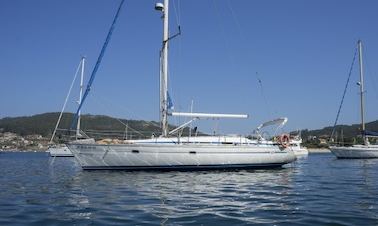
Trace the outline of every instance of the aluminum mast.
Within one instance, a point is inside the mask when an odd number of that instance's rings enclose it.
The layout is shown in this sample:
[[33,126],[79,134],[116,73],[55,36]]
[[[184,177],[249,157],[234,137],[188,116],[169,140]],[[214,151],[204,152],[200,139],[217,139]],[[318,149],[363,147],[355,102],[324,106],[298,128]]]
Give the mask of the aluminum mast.
[[160,98],[161,96],[160,105],[161,116],[162,136],[165,137],[168,135],[168,107],[167,102],[168,96],[167,91],[168,93],[168,52],[169,30],[169,0],[164,0],[164,4],[160,3],[156,3],[155,9],[163,13],[162,19],[163,18],[163,43],[162,50],[163,50],[162,55],[162,67],[160,91]]
[[[84,69],[85,65],[85,57],[82,57],[81,67],[81,71],[80,88],[78,104],[80,105],[82,100],[83,86]],[[79,110],[78,114],[78,118],[76,130],[76,137],[77,139],[80,135],[80,126],[81,114],[81,110]]]
[[364,81],[363,70],[362,51],[362,44],[361,40],[358,40],[359,61],[360,75],[360,80],[359,84],[360,88],[360,100],[361,122],[362,130],[363,134],[362,135],[365,146],[366,145],[368,144],[368,141],[365,135],[365,130],[364,111],[364,91],[365,93],[364,86]]

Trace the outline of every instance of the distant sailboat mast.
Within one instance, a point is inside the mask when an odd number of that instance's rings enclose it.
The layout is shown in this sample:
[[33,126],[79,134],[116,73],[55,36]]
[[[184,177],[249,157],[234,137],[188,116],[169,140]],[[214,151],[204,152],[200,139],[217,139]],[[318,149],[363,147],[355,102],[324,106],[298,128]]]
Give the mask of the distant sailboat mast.
[[[81,99],[82,95],[83,79],[84,68],[84,64],[85,58],[83,57],[80,62],[75,73],[75,75],[73,79],[66,97],[61,111],[56,124],[52,135],[50,141],[50,143],[52,143],[59,125],[69,97],[73,86],[76,80],[78,73],[81,67],[81,77],[80,90],[79,105],[81,104],[82,98]],[[78,118],[76,131],[77,130],[78,132],[80,129],[80,118]]]
[[362,54],[362,43],[360,39],[358,42],[359,60],[360,76],[360,80],[359,84],[360,88],[360,105],[361,117],[362,137],[365,145],[369,144],[368,143],[368,140],[365,134],[365,129],[364,110],[364,91],[365,93],[364,86],[363,65]]
[[[84,69],[85,65],[85,57],[82,57],[81,67],[81,71],[80,88],[78,104],[80,105],[82,100],[83,86]],[[81,114],[81,110],[79,110],[78,114],[78,118],[76,130],[76,138],[79,138],[77,137],[81,136],[80,134],[80,130]]]
[[[362,44],[361,40],[358,40],[357,48],[359,53],[360,81],[357,83],[360,87],[360,102],[361,124],[361,128],[363,143],[365,145],[355,145],[346,147],[330,146],[331,151],[337,158],[358,159],[374,158],[378,158],[378,149],[377,145],[370,145],[369,143],[368,136],[373,136],[377,137],[377,132],[372,132],[366,131],[365,125],[365,121],[364,94],[365,94],[364,85],[363,63],[362,56]],[[349,82],[349,77],[348,80]],[[340,107],[339,110],[340,112]]]

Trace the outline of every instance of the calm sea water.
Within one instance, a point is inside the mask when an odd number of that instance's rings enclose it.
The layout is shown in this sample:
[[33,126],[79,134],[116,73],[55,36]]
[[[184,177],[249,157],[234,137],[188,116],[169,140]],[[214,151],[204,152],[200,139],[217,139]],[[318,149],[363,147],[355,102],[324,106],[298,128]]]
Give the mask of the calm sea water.
[[313,154],[279,170],[184,172],[162,172],[90,171],[82,171],[75,158],[51,158],[45,153],[0,153],[0,225],[174,225],[247,225],[251,224],[270,225],[378,225],[378,160],[337,160],[332,154]]

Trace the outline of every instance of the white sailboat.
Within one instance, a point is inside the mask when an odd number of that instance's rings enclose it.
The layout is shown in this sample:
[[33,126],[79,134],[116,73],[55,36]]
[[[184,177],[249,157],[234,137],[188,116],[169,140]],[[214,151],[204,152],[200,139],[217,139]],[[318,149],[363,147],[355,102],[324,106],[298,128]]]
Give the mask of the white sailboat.
[[[163,35],[163,43],[161,55],[160,92],[160,101],[162,136],[141,140],[126,140],[121,144],[109,144],[83,143],[76,141],[68,144],[68,146],[83,169],[115,169],[138,170],[154,169],[163,170],[182,170],[248,168],[279,167],[285,164],[295,161],[296,157],[292,151],[284,148],[276,144],[263,142],[246,138],[242,136],[198,136],[180,137],[182,130],[196,120],[204,119],[237,118],[247,118],[249,115],[237,114],[219,114],[199,113],[171,112],[168,94],[168,82],[167,78],[168,66],[168,51],[169,35],[168,31],[169,1],[164,0],[164,4],[160,3],[156,4],[155,9],[163,13],[163,17],[164,28]],[[183,117],[189,117],[191,120],[169,132],[168,123],[168,116]]]
[[61,144],[59,145],[52,146],[47,150],[52,158],[53,157],[74,157],[74,156],[67,146],[65,144]]
[[[79,69],[81,69],[80,83],[80,87],[78,104],[80,104],[82,100],[83,85],[84,73],[85,61],[85,57],[82,57],[82,58],[79,64],[78,70],[77,70],[66,98],[66,99],[61,112],[58,119],[50,141],[50,143],[52,143],[59,125],[62,116],[65,109],[65,107],[73,85],[76,79],[76,76]],[[47,151],[48,152],[49,152],[51,157],[74,157],[74,156],[67,146],[64,144],[60,144],[49,147]],[[81,136],[80,131],[80,124],[81,120],[80,119],[81,113],[79,110],[78,118],[76,126],[76,138],[82,137]]]
[[304,157],[308,155],[309,153],[307,148],[303,146],[302,145],[302,140],[300,136],[296,136],[290,140],[290,147],[291,149],[297,157]]
[[369,133],[365,130],[364,111],[364,92],[365,94],[364,85],[363,65],[362,56],[362,43],[360,39],[358,42],[359,61],[360,75],[360,82],[358,83],[360,87],[360,101],[361,117],[361,121],[362,135],[364,143],[363,145],[354,145],[349,147],[337,146],[331,146],[330,149],[333,154],[338,158],[378,158],[378,145],[371,145],[368,140]]

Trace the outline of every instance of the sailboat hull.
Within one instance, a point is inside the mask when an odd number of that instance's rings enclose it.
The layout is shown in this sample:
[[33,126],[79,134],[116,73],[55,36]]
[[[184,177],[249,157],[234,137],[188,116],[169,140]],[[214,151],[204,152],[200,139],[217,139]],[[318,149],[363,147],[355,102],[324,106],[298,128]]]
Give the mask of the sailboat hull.
[[331,152],[338,158],[345,159],[354,159],[373,158],[378,158],[378,146],[376,145],[367,145],[369,146],[361,145],[355,145],[351,147],[330,147]]
[[112,169],[135,170],[193,170],[216,169],[233,169],[256,168],[269,168],[278,167],[296,160],[294,152],[286,150],[281,150],[276,146],[240,145],[213,145],[191,144],[127,144],[111,145],[89,144],[69,144],[68,146],[83,169]]
[[67,146],[63,145],[65,146],[51,147],[49,148],[48,151],[49,152],[51,157],[74,157],[74,156]]
[[298,147],[300,148],[292,148],[292,149],[294,153],[297,157],[308,156],[309,153],[308,152],[307,148],[303,147]]

